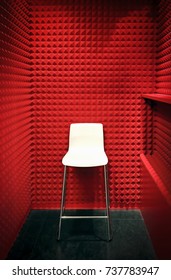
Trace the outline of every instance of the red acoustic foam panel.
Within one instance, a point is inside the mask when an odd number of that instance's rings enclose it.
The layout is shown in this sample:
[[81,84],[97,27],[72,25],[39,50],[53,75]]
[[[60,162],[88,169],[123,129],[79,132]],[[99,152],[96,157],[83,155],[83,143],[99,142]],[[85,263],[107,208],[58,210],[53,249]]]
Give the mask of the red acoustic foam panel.
[[0,18],[1,29],[0,30],[0,51],[1,91],[1,117],[0,121],[1,147],[0,174],[0,259],[5,257],[19,230],[30,208],[30,191],[31,183],[30,179],[31,167],[30,165],[31,161],[30,146],[31,134],[30,97],[30,78],[29,39],[28,6],[26,1],[17,1],[1,1],[0,6],[1,13]]
[[169,0],[160,0],[158,6],[158,17],[157,24],[158,22],[157,29],[157,46],[158,50],[157,63],[157,93],[171,95],[171,42],[170,38],[171,30],[171,1]]
[[[151,152],[141,156],[142,162],[142,173],[141,177],[142,193],[141,195],[142,199],[142,213],[152,239],[157,256],[160,259],[171,259],[171,244],[170,240],[171,232],[171,158],[171,109],[170,105],[171,101],[171,43],[170,39],[171,25],[171,2],[166,0],[166,1],[160,0],[162,1],[158,1],[157,12],[157,26],[156,24],[157,36],[156,85],[156,90],[154,94],[154,101],[148,101],[149,103],[148,107],[153,111],[152,118],[152,123]],[[155,95],[159,97],[155,100]]]
[[[62,178],[63,169],[61,161],[67,150],[70,123],[79,122],[100,122],[104,124],[105,140],[105,147],[109,160],[109,178],[111,207],[138,207],[140,200],[140,152],[150,152],[152,148],[151,136],[152,132],[152,115],[151,110],[147,110],[146,104],[141,98],[141,93],[154,93],[155,87],[155,54],[156,50],[155,33],[155,19],[152,12],[153,1],[142,0],[138,1],[67,1],[44,1],[31,1],[31,56],[32,116],[33,136],[31,181],[32,181],[32,208],[59,208],[61,198]],[[101,168],[84,170],[70,168],[70,175],[68,179],[67,207],[99,208],[104,206],[103,176]]]
[[[168,35],[170,31],[171,24],[170,26],[171,5],[170,1],[160,1],[158,6],[157,29],[157,66],[156,70],[157,76],[157,93],[160,93],[161,99],[152,104],[153,115],[152,118],[153,120],[152,135],[151,139],[152,143],[152,150],[150,158],[148,159],[159,176],[165,190],[166,196],[165,198],[167,199],[171,193],[171,184],[170,186],[171,179],[170,175],[171,165],[171,113],[170,115],[171,110],[169,102],[170,95],[170,83],[166,82],[171,80],[171,59],[170,54],[171,48],[170,41],[168,41]],[[163,99],[162,101],[162,95],[168,96],[167,100]]]

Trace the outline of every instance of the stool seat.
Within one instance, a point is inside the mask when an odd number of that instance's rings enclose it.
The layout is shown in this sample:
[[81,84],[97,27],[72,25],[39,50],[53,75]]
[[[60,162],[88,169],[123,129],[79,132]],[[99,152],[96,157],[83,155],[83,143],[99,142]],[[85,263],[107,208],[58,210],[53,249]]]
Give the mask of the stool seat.
[[77,167],[89,167],[102,166],[107,164],[108,163],[108,159],[103,149],[95,148],[93,148],[90,147],[90,148],[81,149],[83,148],[74,149],[70,149],[63,158],[62,161],[63,165]]

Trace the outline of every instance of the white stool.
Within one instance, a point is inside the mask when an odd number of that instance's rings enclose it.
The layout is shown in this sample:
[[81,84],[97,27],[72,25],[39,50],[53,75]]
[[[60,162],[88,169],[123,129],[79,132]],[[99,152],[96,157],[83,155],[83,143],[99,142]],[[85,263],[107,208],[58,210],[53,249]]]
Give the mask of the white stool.
[[[103,125],[99,123],[76,123],[70,125],[69,142],[69,147],[68,151],[62,160],[64,167],[62,194],[59,223],[58,240],[60,240],[61,232],[62,219],[81,218],[98,218],[107,219],[108,240],[111,240],[111,233],[110,214],[109,210],[110,206],[108,184],[108,180],[107,167],[108,159],[104,150],[104,144]],[[67,216],[63,215],[64,211],[65,196],[66,188],[66,182],[67,166],[78,167],[90,167],[103,166],[104,170],[104,181],[105,191],[106,211],[106,215],[99,216]]]

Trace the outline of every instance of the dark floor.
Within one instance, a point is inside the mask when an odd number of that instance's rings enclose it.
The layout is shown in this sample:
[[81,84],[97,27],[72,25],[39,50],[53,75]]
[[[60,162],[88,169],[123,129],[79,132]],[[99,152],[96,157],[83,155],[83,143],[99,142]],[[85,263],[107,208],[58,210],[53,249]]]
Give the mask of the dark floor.
[[51,259],[66,260],[77,260],[86,259],[84,260],[111,259],[125,260],[134,259],[138,260],[145,259],[155,259],[155,254],[144,223],[140,211],[133,210],[125,211],[111,211],[112,231],[113,236],[110,242],[105,241],[107,234],[106,228],[107,228],[105,219],[69,219],[62,221],[62,232],[60,241],[56,240],[59,216],[59,211],[53,210],[32,210],[25,223],[14,245],[8,255],[7,259],[44,259],[53,260]]

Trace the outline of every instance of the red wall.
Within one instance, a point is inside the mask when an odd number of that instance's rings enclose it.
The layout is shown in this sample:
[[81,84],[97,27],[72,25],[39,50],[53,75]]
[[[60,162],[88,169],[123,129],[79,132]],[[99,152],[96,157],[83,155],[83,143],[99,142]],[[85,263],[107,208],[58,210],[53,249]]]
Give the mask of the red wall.
[[[170,49],[171,7],[170,1],[156,1],[160,4],[154,7],[154,1],[140,0],[129,1],[123,0],[110,1],[104,0],[87,1],[30,0],[31,6],[28,6],[28,1],[16,0],[4,1],[0,2],[1,12],[0,46],[1,74],[1,119],[0,123],[1,143],[0,180],[1,193],[0,214],[0,252],[3,259],[16,236],[30,208],[30,203],[32,208],[58,208],[60,203],[63,171],[61,160],[67,149],[68,141],[69,124],[73,122],[103,122],[105,131],[105,146],[109,161],[109,176],[111,207],[128,208],[144,207],[143,213],[155,245],[166,232],[161,230],[155,239],[157,228],[163,228],[160,223],[153,227],[151,217],[157,219],[156,212],[162,218],[162,214],[170,213],[170,187],[169,183],[171,130],[170,123],[170,105],[158,102],[147,104],[140,96],[144,93],[155,93],[171,95],[170,87],[171,65]],[[101,169],[71,169],[67,201],[68,207],[95,208],[103,207],[104,199]],[[169,236],[164,244],[157,249],[161,256],[166,244],[170,242]],[[147,155],[142,164],[140,158],[141,152]],[[159,14],[156,19],[156,8]],[[153,168],[148,169],[150,163]],[[155,171],[155,176],[150,175]]]
[[0,173],[0,258],[4,258],[16,236],[30,208],[30,175],[31,171],[30,164],[31,123],[30,108],[30,84],[29,35],[28,22],[29,18],[28,11],[28,6],[25,1],[14,0],[16,1],[0,1],[0,8],[1,12],[0,21],[0,60],[1,82],[1,108],[0,114],[1,118],[0,123],[1,144]]
[[143,204],[142,212],[155,248],[158,258],[163,259],[171,259],[171,176],[171,43],[170,39],[171,27],[171,2],[162,0],[158,2],[157,11],[157,43],[156,88],[155,94],[158,94],[160,101],[150,103],[149,107],[153,112],[153,124],[152,131],[153,131],[151,155],[146,156],[146,158],[142,156],[143,161],[142,168],[142,206]]
[[[141,93],[154,93],[155,87],[155,18],[153,14],[152,1],[143,0],[137,1],[108,1],[104,0],[98,1],[55,1],[39,1],[32,1],[31,10],[31,21],[32,101],[34,138],[32,180],[32,208],[58,208],[61,197],[62,177],[63,170],[61,160],[67,149],[68,141],[69,124],[75,122],[103,122],[105,131],[105,146],[109,161],[109,176],[111,207],[139,207],[140,197],[140,153],[151,148],[151,136],[152,130],[147,127],[146,120],[152,122],[151,111],[146,111],[146,105],[141,98]],[[94,169],[86,171],[71,169],[68,194],[68,207],[102,207],[104,199],[101,177],[98,179]],[[145,134],[148,129],[148,138]]]
[[157,61],[157,77],[156,81],[157,93],[171,95],[171,83],[170,79],[171,75],[171,44],[170,40],[171,24],[171,4],[170,0],[160,0],[159,3],[158,7],[157,28],[157,46],[158,50]]
[[[157,43],[157,48],[158,52],[157,59],[157,70],[156,75],[157,73],[156,85],[157,93],[163,95],[167,95],[170,100],[170,104],[166,104],[158,102],[155,104],[154,111],[154,151],[155,155],[161,157],[161,161],[162,161],[167,170],[171,170],[171,113],[170,115],[171,109],[171,42],[170,38],[171,30],[171,3],[169,0],[165,1],[161,0],[159,3],[158,10]],[[169,183],[170,193],[171,191],[171,186]]]

